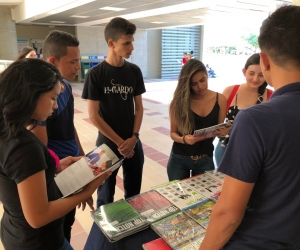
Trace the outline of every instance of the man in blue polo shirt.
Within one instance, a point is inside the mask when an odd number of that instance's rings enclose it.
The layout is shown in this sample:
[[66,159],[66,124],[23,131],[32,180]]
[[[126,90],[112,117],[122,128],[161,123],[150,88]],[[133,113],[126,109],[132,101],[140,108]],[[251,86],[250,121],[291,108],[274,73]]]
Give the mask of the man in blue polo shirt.
[[[56,153],[60,159],[69,156],[75,156],[84,155],[84,152],[81,146],[74,123],[74,100],[71,86],[68,80],[74,80],[80,69],[80,59],[79,40],[74,36],[65,32],[57,30],[52,30],[44,40],[43,49],[43,58],[57,67],[61,72],[64,78],[62,82],[62,90],[57,100],[58,108],[52,116],[45,122],[35,127],[32,131],[45,145]],[[64,230],[65,238],[70,242],[71,234],[71,229],[75,219],[76,207],[64,217]],[[92,200],[87,201],[92,205]],[[83,202],[83,210],[85,206]]]
[[200,248],[202,250],[226,249],[248,250],[261,249],[270,250],[300,250],[300,154],[300,114],[299,110],[300,104],[300,6],[285,6],[278,9],[264,21],[260,30],[259,41],[262,71],[266,80],[275,90],[270,100],[262,104],[240,111],[236,118],[232,129],[229,143],[218,171],[226,174],[222,193],[213,210],[205,238]]

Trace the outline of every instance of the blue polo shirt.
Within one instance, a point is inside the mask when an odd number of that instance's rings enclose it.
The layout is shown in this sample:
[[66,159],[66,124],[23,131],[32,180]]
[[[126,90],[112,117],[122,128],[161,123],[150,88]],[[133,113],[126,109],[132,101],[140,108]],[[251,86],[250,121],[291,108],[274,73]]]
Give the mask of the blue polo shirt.
[[243,220],[229,241],[223,249],[238,249],[247,250],[260,249],[272,250],[276,249],[293,250],[300,249],[300,130],[300,83],[296,82],[282,87],[274,92],[270,100],[261,104],[240,111],[237,116],[233,125],[229,142],[219,169],[223,173],[244,182],[255,184],[248,203]]
[[48,148],[52,149],[58,156],[61,159],[68,156],[79,156],[80,152],[78,144],[75,139],[74,116],[74,98],[72,94],[72,89],[70,83],[63,79],[62,83],[64,86],[64,91],[60,93],[57,100],[58,108],[51,117],[48,118],[46,122],[42,123],[41,125],[47,126],[48,142]]

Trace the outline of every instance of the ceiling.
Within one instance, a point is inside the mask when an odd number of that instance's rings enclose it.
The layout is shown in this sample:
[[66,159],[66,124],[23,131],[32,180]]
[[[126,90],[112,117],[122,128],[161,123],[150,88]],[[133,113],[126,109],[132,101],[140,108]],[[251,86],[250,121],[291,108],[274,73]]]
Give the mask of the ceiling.
[[[229,19],[241,22],[245,19],[251,20],[264,18],[279,5],[286,4],[291,4],[293,0],[193,0],[47,0],[0,0],[0,5],[4,5],[9,6],[12,10],[13,19],[20,24],[27,24],[77,26],[105,26],[113,17],[120,16],[132,21],[139,29],[155,29],[169,27],[198,25],[210,22],[221,22]],[[113,7],[119,9],[109,9]]]

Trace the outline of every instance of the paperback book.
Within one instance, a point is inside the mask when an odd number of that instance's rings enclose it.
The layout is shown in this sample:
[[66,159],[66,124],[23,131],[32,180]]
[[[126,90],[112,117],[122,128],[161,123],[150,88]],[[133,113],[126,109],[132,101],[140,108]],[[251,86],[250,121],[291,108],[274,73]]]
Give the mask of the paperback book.
[[92,218],[99,227],[110,242],[114,242],[142,230],[146,229],[149,225],[148,221],[142,216],[127,202],[123,199],[107,204],[101,206],[97,209],[91,213]]
[[196,221],[202,226],[206,229],[208,225],[210,218],[211,213],[213,208],[215,204],[215,202],[210,199],[207,199],[203,201],[197,204],[196,204],[184,209],[183,212]]
[[222,173],[215,170],[211,170],[213,171],[206,171],[205,174],[222,183],[223,183],[225,178],[225,174]]
[[64,170],[55,177],[55,181],[59,189],[64,197],[80,191],[83,187],[96,178],[108,171],[113,171],[121,166],[123,159],[119,159],[115,154],[106,144],[102,144],[102,145],[96,148],[84,156],[78,161],[73,164]]
[[214,132],[218,129],[227,127],[231,126],[226,123],[222,123],[220,124],[219,124],[209,127],[197,130],[195,130],[193,134],[195,135],[199,135],[204,136],[207,138],[213,137],[215,136]]
[[173,181],[158,185],[151,188],[154,189],[179,208],[182,209],[189,206],[197,203],[207,198],[201,194],[197,191],[188,186],[184,183],[181,183],[178,179]]
[[221,191],[223,183],[213,178],[209,175],[205,173],[203,174],[197,175],[180,181],[181,184],[186,186],[196,191],[206,197],[206,198],[210,198]]
[[158,238],[158,239],[153,240],[149,242],[143,244],[142,246],[144,250],[172,250],[168,245],[162,238]]
[[160,194],[154,190],[151,190],[146,192],[127,199],[127,202],[142,215],[150,222],[153,222],[161,219],[162,218],[181,211],[180,210],[180,209],[173,204],[168,200]]
[[169,216],[151,224],[151,228],[173,249],[178,250],[185,250],[189,249],[194,250],[192,249],[198,250],[203,239],[206,231],[202,226],[182,212]]

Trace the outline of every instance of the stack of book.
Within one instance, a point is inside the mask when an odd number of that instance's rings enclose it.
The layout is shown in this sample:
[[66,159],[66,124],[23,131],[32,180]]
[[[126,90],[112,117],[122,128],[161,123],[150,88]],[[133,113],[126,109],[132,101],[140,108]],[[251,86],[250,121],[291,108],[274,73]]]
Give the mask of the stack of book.
[[184,183],[183,183],[178,180],[174,180],[175,181],[168,182],[157,186],[151,187],[158,192],[166,198],[175,205],[181,209],[190,206],[208,198],[204,196],[194,189],[193,189],[189,187]]
[[182,212],[172,215],[151,224],[151,228],[169,245],[172,249],[177,250],[177,249],[184,250],[186,249],[193,250],[193,249],[198,250],[204,237],[206,230],[200,225],[195,221]]
[[113,242],[147,228],[150,224],[151,228],[162,238],[142,245],[144,249],[153,249],[157,250],[164,249],[169,249],[168,244],[172,249],[189,250],[198,250],[204,237],[211,213],[216,201],[220,195],[225,175],[214,171],[210,171],[203,174],[199,175],[179,181],[179,180],[172,181],[156,186],[152,187],[152,190],[137,195],[126,200],[122,199],[118,201],[108,204],[102,206],[92,213],[92,217],[106,236],[109,241]]
[[106,236],[110,242],[114,242],[120,239],[133,234],[139,231],[146,229],[149,225],[149,223],[144,216],[140,215],[134,208],[130,206],[130,204],[123,199],[122,199],[115,202],[100,206],[97,210],[91,212],[92,217],[96,223],[102,231]]
[[153,222],[170,215],[179,212],[181,210],[164,197],[158,193],[154,190],[150,190],[150,191],[137,195],[128,199],[127,200],[128,203],[142,215],[150,222]]
[[186,186],[196,191],[207,198],[211,198],[217,194],[219,194],[222,188],[223,182],[219,181],[215,179],[210,175],[206,173],[198,175],[180,181],[181,184]]
[[197,204],[195,204],[191,206],[184,209],[183,212],[200,224],[200,225],[206,229],[208,229],[207,228],[210,218],[211,213],[215,203],[214,201],[210,199],[207,199]]

